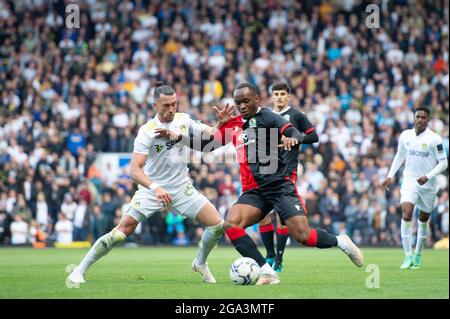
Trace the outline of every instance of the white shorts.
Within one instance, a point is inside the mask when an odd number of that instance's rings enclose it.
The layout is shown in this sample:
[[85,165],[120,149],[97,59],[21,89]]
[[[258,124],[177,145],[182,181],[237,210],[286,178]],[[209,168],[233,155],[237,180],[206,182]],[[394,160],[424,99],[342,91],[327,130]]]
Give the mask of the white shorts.
[[426,213],[431,213],[437,196],[436,191],[433,189],[420,187],[420,186],[416,181],[410,182],[406,182],[404,181],[401,186],[401,191],[400,189],[401,196],[400,203],[408,202],[417,205],[418,209]]
[[144,221],[155,213],[167,210],[174,211],[184,216],[195,220],[198,213],[205,204],[210,201],[196,190],[190,182],[178,186],[174,187],[164,188],[170,195],[172,200],[172,205],[168,207],[164,207],[162,203],[158,204],[154,191],[145,188],[141,188],[136,192],[131,201],[128,211],[125,213],[131,216],[139,222]]

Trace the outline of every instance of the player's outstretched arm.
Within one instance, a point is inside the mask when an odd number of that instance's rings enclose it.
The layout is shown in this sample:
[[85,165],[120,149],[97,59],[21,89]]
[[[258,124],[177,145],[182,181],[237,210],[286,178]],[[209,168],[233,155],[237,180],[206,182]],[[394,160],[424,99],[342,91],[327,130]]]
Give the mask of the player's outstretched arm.
[[194,135],[191,131],[188,135],[184,135],[180,133],[176,133],[168,129],[159,128],[154,130],[158,137],[162,137],[170,140],[178,142],[192,149],[203,152],[208,153],[213,151],[217,149],[223,145],[216,142],[214,136],[207,133],[203,133],[199,135]]
[[161,201],[165,207],[171,204],[171,198],[168,192],[164,189],[158,184],[152,181],[149,177],[144,174],[143,168],[149,155],[133,152],[130,167],[130,175],[134,182],[146,188],[148,188],[154,191],[157,199],[158,205],[160,201]]
[[440,138],[437,144],[433,149],[432,152],[436,159],[437,159],[438,163],[432,170],[425,175],[420,177],[417,181],[420,185],[424,185],[430,179],[446,170],[448,166],[448,162],[446,154],[441,140]]
[[399,139],[399,143],[397,152],[395,156],[388,174],[387,178],[383,181],[382,186],[386,188],[387,189],[394,183],[394,179],[395,175],[403,163],[406,157],[406,149],[403,144],[402,134]]

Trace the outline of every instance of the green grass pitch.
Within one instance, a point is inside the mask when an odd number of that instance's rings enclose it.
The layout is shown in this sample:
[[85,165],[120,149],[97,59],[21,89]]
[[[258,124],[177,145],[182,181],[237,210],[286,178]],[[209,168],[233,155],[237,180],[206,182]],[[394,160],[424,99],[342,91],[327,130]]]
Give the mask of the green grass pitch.
[[[67,288],[65,282],[67,265],[78,263],[87,251],[86,249],[54,249],[36,250],[29,248],[0,248],[0,298],[96,298],[201,299],[205,298],[214,299],[230,298],[245,299],[287,298],[292,299],[317,298],[449,298],[449,252],[425,249],[422,268],[418,270],[399,270],[404,255],[401,249],[390,249],[364,248],[365,264],[362,268],[355,267],[348,258],[339,249],[321,250],[317,249],[288,247],[285,254],[284,270],[280,275],[281,284],[277,286],[234,286],[228,276],[229,267],[234,259],[240,257],[232,247],[218,247],[212,253],[209,260],[210,267],[218,282],[212,285],[202,283],[200,274],[192,272],[190,265],[198,250],[194,247],[144,247],[142,248],[116,248],[92,267],[86,276],[87,283],[78,288]],[[379,288],[368,288],[365,282],[376,283],[367,276],[375,276],[374,268],[379,268]]]

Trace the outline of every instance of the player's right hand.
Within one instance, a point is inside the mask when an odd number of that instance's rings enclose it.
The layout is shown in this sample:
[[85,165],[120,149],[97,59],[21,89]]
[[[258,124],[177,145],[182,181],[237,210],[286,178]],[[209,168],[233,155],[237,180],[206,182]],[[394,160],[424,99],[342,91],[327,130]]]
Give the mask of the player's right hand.
[[393,177],[389,177],[387,178],[383,181],[382,185],[385,189],[389,190],[389,186],[390,186],[394,183],[394,179]]
[[157,204],[160,205],[160,203],[164,206],[166,207],[171,205],[172,202],[169,193],[163,188],[161,187],[159,187],[155,189],[155,193],[157,200]]

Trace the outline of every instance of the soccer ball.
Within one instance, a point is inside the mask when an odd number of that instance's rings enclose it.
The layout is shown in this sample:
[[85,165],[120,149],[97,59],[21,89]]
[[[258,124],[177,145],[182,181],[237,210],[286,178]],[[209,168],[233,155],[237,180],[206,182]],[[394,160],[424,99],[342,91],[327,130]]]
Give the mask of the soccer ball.
[[259,276],[261,271],[260,267],[254,259],[246,257],[242,257],[235,260],[232,264],[229,272],[230,278],[233,283],[237,285],[251,285],[255,284]]

